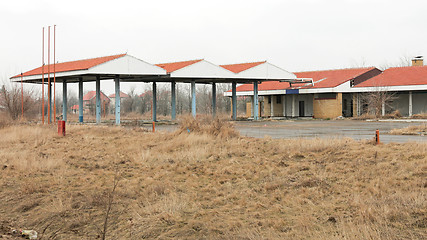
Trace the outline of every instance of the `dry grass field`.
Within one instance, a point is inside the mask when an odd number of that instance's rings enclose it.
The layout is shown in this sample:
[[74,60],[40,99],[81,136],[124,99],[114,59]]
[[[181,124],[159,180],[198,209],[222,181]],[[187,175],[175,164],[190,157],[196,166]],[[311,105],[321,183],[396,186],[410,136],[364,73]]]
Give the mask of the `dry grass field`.
[[182,123],[181,129],[173,133],[160,132],[152,133],[136,128],[102,127],[70,125],[66,137],[58,137],[53,127],[32,125],[6,126],[0,130],[0,235],[12,239],[10,228],[35,229],[39,234],[39,239],[99,239],[106,233],[106,239],[427,239],[427,144],[418,143],[375,145],[369,142],[346,139],[295,139],[289,140],[257,139],[238,136],[229,122],[185,119]]
[[427,124],[424,123],[424,124],[413,126],[409,126],[405,128],[399,129],[392,129],[390,132],[390,134],[395,135],[427,135]]

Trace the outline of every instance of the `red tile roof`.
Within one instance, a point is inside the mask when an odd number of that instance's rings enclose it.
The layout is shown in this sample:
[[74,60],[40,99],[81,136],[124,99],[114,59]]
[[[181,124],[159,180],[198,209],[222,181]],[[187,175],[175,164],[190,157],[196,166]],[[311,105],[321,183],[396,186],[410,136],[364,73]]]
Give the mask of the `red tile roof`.
[[[93,67],[106,62],[125,56],[127,54],[118,54],[120,55],[116,55],[94,58],[74,61],[59,63],[55,64],[55,69],[57,73],[62,72],[81,70],[86,70]],[[42,73],[42,67],[40,67],[23,73],[23,76],[41,75]],[[51,65],[45,65],[44,69],[45,75],[47,72],[49,66],[52,75],[53,77],[53,64],[49,64]],[[21,76],[21,74],[20,74],[13,77],[11,78],[16,78]]]
[[392,86],[415,85],[427,85],[427,66],[412,66],[410,67],[398,67],[386,69],[383,73],[379,75],[365,81],[353,87],[369,87]]
[[[85,101],[89,101],[93,99],[96,95],[96,91],[89,91],[88,93],[83,96],[83,100]],[[110,100],[101,90],[100,95],[101,101],[105,101],[105,100],[109,101]]]
[[139,97],[152,96],[152,91],[151,90],[146,92],[145,92],[139,95]]
[[248,69],[252,68],[261,64],[265,63],[267,61],[263,61],[261,62],[243,63],[238,64],[220,65],[222,67],[226,69],[235,73],[239,73]]
[[200,59],[198,60],[194,60],[177,62],[167,63],[156,64],[156,66],[160,67],[166,70],[168,74],[169,73],[170,73],[180,69],[196,63],[201,61],[204,59]]
[[[310,84],[292,84],[292,89],[297,88],[332,88],[363,74],[374,69],[374,67],[370,68],[357,68],[349,69],[327,70],[317,71],[301,72],[293,73],[299,78],[312,78],[314,82],[314,87]],[[258,89],[259,91],[272,90],[284,90],[290,88],[290,84],[286,82],[270,81],[266,81],[259,84]],[[245,84],[236,88],[236,91],[253,91],[253,84]]]
[[[128,98],[129,96],[129,95],[121,91],[120,92],[120,98]],[[115,98],[115,92],[114,94],[110,94],[109,97],[110,98]]]
[[79,109],[79,105],[74,105],[70,108],[73,110],[78,110]]

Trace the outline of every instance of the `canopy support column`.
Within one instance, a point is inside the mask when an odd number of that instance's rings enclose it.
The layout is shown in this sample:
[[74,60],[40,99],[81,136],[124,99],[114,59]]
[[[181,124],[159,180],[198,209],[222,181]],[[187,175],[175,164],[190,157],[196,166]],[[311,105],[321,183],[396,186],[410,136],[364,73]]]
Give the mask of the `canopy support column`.
[[212,84],[212,114],[215,119],[216,113],[216,84],[214,81]]
[[156,82],[153,82],[152,97],[153,98],[152,101],[152,121],[155,122],[157,121],[157,115],[156,111],[157,107],[156,108],[157,104],[157,89],[156,91],[157,87]]
[[176,120],[176,83],[177,82],[173,81],[171,83],[171,118],[172,120]]
[[410,117],[411,116],[413,115],[413,108],[412,95],[412,91],[410,91],[409,94],[409,104],[408,108],[409,106],[409,109],[408,113]]
[[283,112],[283,116],[286,117],[286,95],[282,95],[282,102]]
[[120,125],[120,106],[121,102],[120,93],[120,78],[121,77],[117,76],[115,78],[115,119],[116,125]]
[[232,83],[232,120],[236,120],[237,118],[237,104],[236,87],[236,83],[234,80]]
[[81,76],[79,79],[79,85],[78,83],[79,87],[79,122],[82,123],[83,123],[83,80]]
[[67,82],[68,81],[64,80],[62,86],[63,84],[63,115],[62,119],[65,121],[67,121],[67,108],[68,110],[67,103]]
[[275,96],[271,95],[270,102],[270,118],[273,118],[274,116],[274,104],[273,106],[274,102],[274,97]]
[[191,98],[192,96],[191,103],[191,109],[192,115],[195,119],[196,117],[196,88],[195,81],[191,81]]
[[259,118],[259,110],[258,93],[258,81],[254,81],[253,86],[254,84],[254,91],[253,106],[253,110],[254,120],[258,120]]
[[101,123],[101,109],[100,86],[100,78],[98,75],[96,78],[96,123],[99,124]]

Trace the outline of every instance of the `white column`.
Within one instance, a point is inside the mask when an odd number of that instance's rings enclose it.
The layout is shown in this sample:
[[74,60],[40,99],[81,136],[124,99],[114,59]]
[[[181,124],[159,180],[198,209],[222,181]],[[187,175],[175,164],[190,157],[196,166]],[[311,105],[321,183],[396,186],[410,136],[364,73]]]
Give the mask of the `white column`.
[[295,109],[296,96],[294,93],[292,96],[292,102],[291,109],[292,113],[291,116],[294,117],[296,116]]
[[413,114],[413,110],[412,95],[412,91],[410,91],[409,94],[409,109],[408,113],[409,111],[409,116],[412,116]]
[[272,94],[271,98],[270,107],[270,116],[273,117],[274,115],[274,104],[273,106],[274,102],[274,97]]
[[385,103],[383,100],[382,105],[382,116],[385,116]]
[[286,117],[286,95],[282,95],[282,100],[283,112],[283,116]]

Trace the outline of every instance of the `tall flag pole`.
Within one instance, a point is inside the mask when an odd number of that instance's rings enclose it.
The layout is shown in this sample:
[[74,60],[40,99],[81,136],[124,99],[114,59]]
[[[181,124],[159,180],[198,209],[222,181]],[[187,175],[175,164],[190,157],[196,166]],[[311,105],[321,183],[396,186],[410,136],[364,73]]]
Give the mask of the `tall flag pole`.
[[44,95],[44,64],[45,66],[44,59],[44,28],[43,26],[42,35],[42,123],[44,124],[45,109],[44,104],[45,104]]
[[51,88],[50,71],[50,26],[48,26],[48,66],[47,64],[48,72],[48,122],[50,125],[51,121]]
[[54,48],[53,46],[54,54],[54,61],[53,65],[54,71],[53,69],[54,79],[54,122],[56,122],[56,72],[55,74],[56,68],[55,69],[56,61],[55,63],[56,57],[56,47],[55,49],[56,41],[56,25],[54,25]]
[[24,115],[24,103],[23,88],[23,74],[21,71],[21,104],[22,115],[21,117],[23,121]]

